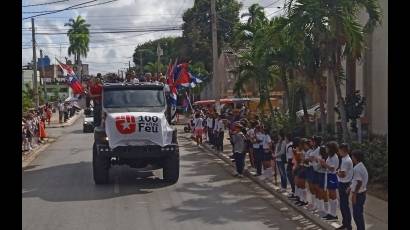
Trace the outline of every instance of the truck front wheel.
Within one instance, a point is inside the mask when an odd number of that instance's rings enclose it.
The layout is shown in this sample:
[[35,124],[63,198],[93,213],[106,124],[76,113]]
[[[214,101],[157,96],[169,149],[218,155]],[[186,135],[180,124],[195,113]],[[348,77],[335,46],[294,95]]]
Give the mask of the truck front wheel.
[[173,184],[177,182],[179,178],[179,164],[180,166],[179,159],[179,154],[177,151],[169,156],[164,160],[163,175],[163,177],[165,181]]
[[97,152],[97,147],[95,143],[93,145],[93,175],[95,183],[96,184],[107,184],[109,181],[109,170],[110,162],[108,158],[106,157],[99,156]]

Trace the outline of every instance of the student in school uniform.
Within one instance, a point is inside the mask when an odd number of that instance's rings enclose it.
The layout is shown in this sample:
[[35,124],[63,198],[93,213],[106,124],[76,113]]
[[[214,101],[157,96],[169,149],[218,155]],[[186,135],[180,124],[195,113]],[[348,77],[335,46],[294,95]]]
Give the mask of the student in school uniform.
[[203,117],[202,119],[199,113],[197,113],[195,114],[194,127],[194,136],[197,143],[197,145],[202,144],[203,125]]
[[249,152],[249,157],[250,163],[252,168],[255,168],[255,155],[254,151],[253,144],[251,141],[252,137],[256,134],[254,134],[257,123],[256,121],[251,121],[250,124],[249,128],[246,133],[246,138],[248,146]]
[[242,178],[243,176],[243,172],[245,164],[245,147],[246,149],[245,137],[241,130],[243,129],[242,125],[238,123],[235,123],[232,134],[231,141],[233,145],[233,149],[237,173],[235,176]]
[[288,133],[285,137],[286,145],[286,160],[287,158],[286,172],[287,178],[291,187],[291,192],[288,198],[291,199],[295,198],[295,194],[294,196],[295,191],[295,187],[293,171],[292,169],[293,167],[292,161],[293,157],[293,143],[291,134]]
[[327,169],[327,194],[323,194],[329,199],[329,209],[326,210],[327,214],[323,219],[330,220],[337,220],[338,218],[336,214],[336,210],[338,205],[336,191],[338,187],[338,180],[336,174],[336,170],[339,164],[339,159],[337,154],[338,150],[338,145],[336,141],[331,141],[326,145],[328,158],[325,160],[320,161],[321,166]]
[[366,199],[366,195],[368,179],[368,172],[363,162],[364,157],[363,153],[359,150],[352,150],[352,160],[354,165],[352,183],[349,189],[351,192],[351,198],[353,209],[353,218],[358,230],[365,230],[365,224],[363,212],[364,212],[364,204]]
[[285,164],[287,159],[286,154],[286,147],[288,142],[285,137],[285,136],[281,131],[278,136],[278,141],[275,147],[275,158],[276,162],[275,162],[279,172],[280,176],[281,183],[281,187],[280,192],[285,192],[287,187],[287,178],[285,168]]
[[343,143],[339,146],[339,150],[338,152],[341,159],[340,167],[337,172],[338,182],[339,203],[340,209],[342,216],[342,226],[336,229],[345,229],[352,230],[351,221],[351,214],[349,204],[349,196],[350,190],[347,189],[351,186],[351,181],[353,177],[353,163],[349,155],[349,149],[348,144]]
[[262,168],[263,154],[264,156],[262,143],[263,141],[264,135],[262,131],[261,127],[258,123],[255,127],[254,131],[251,135],[250,139],[252,144],[255,162],[255,165],[257,172],[256,176],[262,176]]
[[319,217],[323,218],[328,214],[327,211],[329,208],[328,197],[326,192],[325,192],[327,188],[327,169],[319,163],[322,162],[326,160],[328,156],[326,146],[320,146],[319,151],[319,156],[317,159],[317,165],[316,169],[317,173],[317,179],[316,177],[318,187],[316,191],[317,196],[318,200],[318,204],[317,208]]
[[265,178],[266,181],[272,182],[273,177],[272,162],[273,159],[272,154],[272,140],[270,136],[270,130],[267,128],[262,128],[263,137],[262,140],[263,155],[262,160],[263,170],[263,174]]
[[294,203],[299,206],[303,206],[308,204],[307,199],[307,192],[305,184],[305,172],[303,162],[304,164],[304,149],[306,144],[308,140],[306,138],[302,138],[299,144],[296,148],[294,152],[294,160],[295,168],[294,172],[295,176],[295,180],[296,190],[295,188],[296,195],[299,199]]
[[308,210],[312,210],[314,206],[313,205],[313,199],[315,196],[315,191],[313,187],[313,168],[312,163],[310,159],[310,157],[313,151],[314,151],[313,138],[309,138],[307,143],[305,145],[305,164],[306,180],[311,196],[310,195],[310,200],[308,200],[308,207],[307,205]]
[[211,144],[215,143],[212,141],[214,141],[213,134],[213,130],[215,122],[214,121],[213,114],[211,113],[208,114],[207,122],[208,130],[207,128],[208,138],[208,142]]
[[219,115],[217,130],[217,150],[223,152],[223,148],[224,132],[225,129],[224,118],[222,115]]
[[313,191],[312,196],[313,205],[312,210],[316,210],[323,209],[322,207],[322,203],[319,198],[319,191],[320,189],[319,184],[321,173],[320,175],[318,169],[319,171],[320,164],[319,166],[318,160],[320,157],[320,147],[322,143],[322,138],[319,136],[313,136],[312,139],[313,146],[312,149],[314,149],[310,154],[310,161],[312,166],[311,177],[311,182]]

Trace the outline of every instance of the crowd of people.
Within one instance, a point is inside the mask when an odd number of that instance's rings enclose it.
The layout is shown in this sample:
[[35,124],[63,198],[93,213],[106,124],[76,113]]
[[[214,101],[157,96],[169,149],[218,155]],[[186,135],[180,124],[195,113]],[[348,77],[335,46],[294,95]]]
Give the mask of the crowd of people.
[[[196,110],[190,123],[193,136],[199,146],[204,139],[218,151],[223,151],[224,133],[226,129],[232,146],[232,159],[235,163],[237,172],[236,177],[242,177],[245,169],[245,157],[249,157],[249,168],[251,172],[256,169],[255,175],[268,182],[277,183],[277,173],[280,177],[280,192],[285,193],[290,185],[290,192],[288,199],[293,200],[297,206],[304,206],[312,212],[316,213],[325,220],[337,220],[336,210],[340,209],[342,216],[342,226],[337,229],[352,229],[352,215],[358,230],[365,230],[363,209],[366,198],[366,190],[368,179],[368,174],[363,162],[363,153],[359,150],[351,150],[348,144],[344,143],[339,144],[334,141],[324,143],[322,137],[318,136],[303,138],[279,131],[273,135],[270,130],[263,125],[257,116],[250,116],[242,106],[241,110],[236,109],[225,115],[218,114],[215,110],[206,108]],[[352,214],[349,205],[349,197],[351,197],[353,208]]]
[[46,121],[49,125],[52,116],[52,112],[53,108],[52,105],[47,103],[47,104],[43,106],[36,109],[31,110],[22,117],[22,150],[23,152],[31,150],[43,142],[46,137],[47,139],[46,126],[45,127]]

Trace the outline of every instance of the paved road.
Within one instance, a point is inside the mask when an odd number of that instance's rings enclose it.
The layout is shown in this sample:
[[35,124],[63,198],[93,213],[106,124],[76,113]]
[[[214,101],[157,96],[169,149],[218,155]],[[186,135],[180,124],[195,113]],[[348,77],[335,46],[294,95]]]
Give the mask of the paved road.
[[180,138],[181,154],[181,177],[176,185],[166,185],[157,177],[161,177],[161,169],[151,172],[138,171],[125,166],[115,166],[111,171],[112,185],[95,186],[92,177],[91,154],[92,134],[82,134],[82,118],[71,127],[48,130],[51,136],[61,136],[30,165],[23,170],[22,179],[22,217],[24,230],[80,230],[87,229],[91,230],[138,229],[138,230],[181,229],[193,230],[198,229],[238,230],[281,229],[320,229],[292,210],[288,210],[281,202],[265,192],[247,179],[240,180],[233,177],[220,160],[198,148],[185,138]]

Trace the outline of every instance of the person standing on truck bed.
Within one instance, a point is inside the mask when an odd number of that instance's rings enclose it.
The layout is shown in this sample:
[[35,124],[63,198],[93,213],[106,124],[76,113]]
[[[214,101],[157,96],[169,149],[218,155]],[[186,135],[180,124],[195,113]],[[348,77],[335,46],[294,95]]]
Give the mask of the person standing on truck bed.
[[94,116],[94,124],[95,126],[99,126],[101,122],[101,98],[102,90],[101,75],[99,72],[97,75],[97,78],[93,78],[91,82],[90,89],[90,97],[93,101],[94,109],[93,108]]

